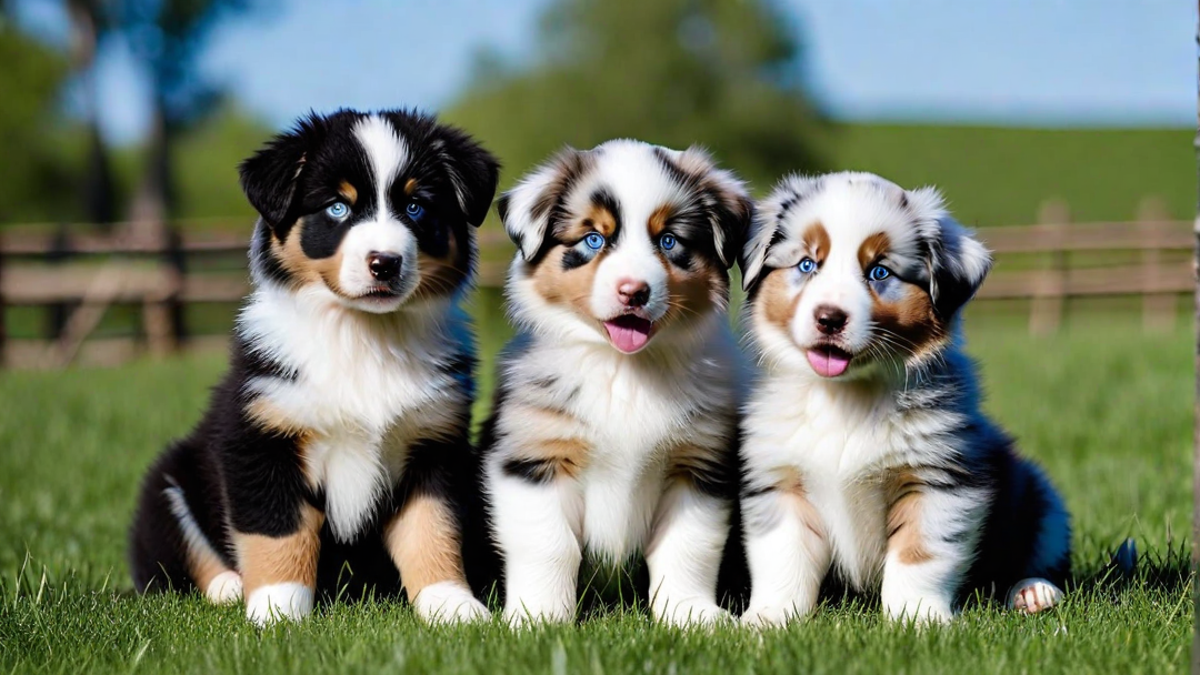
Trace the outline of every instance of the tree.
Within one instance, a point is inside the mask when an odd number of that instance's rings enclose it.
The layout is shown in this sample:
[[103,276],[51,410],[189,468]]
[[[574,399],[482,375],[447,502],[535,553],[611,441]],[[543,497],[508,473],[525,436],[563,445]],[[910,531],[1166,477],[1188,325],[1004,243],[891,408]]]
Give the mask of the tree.
[[152,122],[145,166],[132,209],[135,224],[143,235],[161,236],[161,227],[177,209],[177,193],[173,168],[172,148],[181,132],[201,121],[216,109],[222,98],[220,88],[199,76],[197,65],[203,47],[213,28],[230,15],[247,10],[254,4],[254,0],[126,0],[116,5],[115,23],[128,40],[136,57],[144,64],[150,80],[152,95]]
[[0,150],[4,154],[0,166],[0,222],[27,219],[63,218],[74,214],[77,210],[63,201],[63,192],[71,184],[71,175],[65,168],[61,140],[61,119],[52,113],[68,73],[66,58],[24,35],[0,11],[0,76]]
[[117,200],[108,148],[100,132],[98,119],[99,99],[94,64],[101,36],[110,32],[110,27],[104,23],[108,17],[104,10],[105,0],[67,0],[67,8],[72,26],[71,67],[82,81],[85,103],[85,125],[87,129],[87,156],[82,177],[83,209],[85,219],[106,228],[116,219]]
[[480,57],[474,82],[463,97],[446,111],[446,118],[471,130],[504,159],[509,181],[565,144],[586,148],[613,137],[634,137],[679,149],[699,142],[763,191],[783,172],[818,169],[817,135],[825,125],[819,112],[807,101],[797,76],[801,50],[785,18],[772,6],[761,0],[562,0],[542,16],[539,40],[532,69],[511,69],[495,54]]

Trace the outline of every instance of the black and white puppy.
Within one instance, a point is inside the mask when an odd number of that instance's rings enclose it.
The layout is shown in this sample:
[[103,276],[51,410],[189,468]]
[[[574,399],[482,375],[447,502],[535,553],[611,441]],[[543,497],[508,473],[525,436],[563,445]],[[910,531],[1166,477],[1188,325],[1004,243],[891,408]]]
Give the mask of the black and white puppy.
[[950,619],[968,593],[1013,590],[1010,602],[1029,612],[1057,603],[1070,563],[1070,519],[1057,492],[1034,465],[1016,454],[1012,439],[982,414],[974,364],[963,354],[959,315],[992,266],[988,251],[948,215],[936,189],[905,190],[870,173],[840,173],[816,178],[786,178],[759,207],[742,261],[749,298],[747,319],[763,365],[744,418],[742,455],[747,473],[741,503],[753,593],[745,622],[775,624],[810,613],[829,569],[854,588],[879,590],[888,617],[940,621]]
[[497,401],[481,442],[493,537],[504,559],[505,615],[511,621],[569,621],[576,613],[578,572],[585,555],[607,569],[619,569],[641,553],[647,562],[651,608],[657,618],[671,623],[710,622],[726,614],[716,603],[716,586],[736,491],[736,426],[740,352],[727,324],[728,274],[752,209],[742,183],[695,147],[681,152],[630,140],[614,140],[588,151],[566,150],[530,174],[499,200],[500,215],[518,249],[507,278],[509,312],[520,332],[499,362]]
[[452,620],[488,615],[466,586],[461,555],[461,490],[470,489],[469,415],[473,396],[474,345],[459,298],[471,281],[476,252],[473,229],[486,217],[497,183],[498,162],[465,134],[422,114],[398,110],[371,114],[343,110],[328,117],[310,115],[241,165],[241,181],[247,197],[260,214],[250,251],[253,286],[235,326],[230,370],[213,393],[209,409],[191,436],[170,446],[146,477],[132,533],[131,553],[134,582],[138,591],[197,588],[217,603],[245,596],[247,617],[260,624],[280,618],[298,619],[312,611],[315,593],[372,587],[383,593],[405,591],[422,618]]

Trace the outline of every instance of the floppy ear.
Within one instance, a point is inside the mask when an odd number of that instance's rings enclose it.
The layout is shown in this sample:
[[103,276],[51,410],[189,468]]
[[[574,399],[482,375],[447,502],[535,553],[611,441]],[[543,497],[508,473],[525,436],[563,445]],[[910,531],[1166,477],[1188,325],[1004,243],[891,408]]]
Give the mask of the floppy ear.
[[498,212],[505,226],[506,231],[526,261],[531,262],[536,258],[545,241],[556,204],[583,169],[583,153],[568,147],[553,159],[523,177],[517,185],[503,194],[498,201]]
[[292,208],[296,194],[296,185],[303,170],[307,152],[321,141],[325,133],[325,120],[314,113],[298,121],[292,130],[276,136],[252,156],[242,162],[239,167],[240,182],[249,202],[273,229],[283,224]]
[[496,191],[498,181],[499,163],[495,157],[464,132],[454,127],[441,126],[439,136],[434,142],[434,147],[445,163],[449,179],[455,191],[456,197],[465,218],[471,225],[480,226],[485,219]]
[[748,291],[757,283],[764,269],[767,252],[777,227],[777,217],[773,214],[768,214],[761,204],[752,218],[738,262],[742,272],[743,290]]
[[756,204],[739,260],[743,276],[743,290],[749,291],[759,282],[769,264],[790,265],[800,261],[791,259],[797,246],[778,246],[786,241],[788,232],[783,227],[788,214],[821,188],[820,178],[812,178],[799,175],[790,175],[782,178],[769,195]]
[[909,203],[923,216],[921,230],[927,249],[927,261],[930,277],[930,294],[936,311],[942,318],[949,318],[957,312],[973,297],[992,267],[993,260],[987,248],[973,236],[971,232],[948,215],[942,207],[942,196],[932,187],[906,192]]
[[711,201],[709,205],[714,214],[714,248],[727,270],[734,264],[742,247],[753,213],[753,205],[743,182],[730,171],[717,168],[710,155],[702,147],[693,145],[679,154],[677,161],[682,171],[698,178]]

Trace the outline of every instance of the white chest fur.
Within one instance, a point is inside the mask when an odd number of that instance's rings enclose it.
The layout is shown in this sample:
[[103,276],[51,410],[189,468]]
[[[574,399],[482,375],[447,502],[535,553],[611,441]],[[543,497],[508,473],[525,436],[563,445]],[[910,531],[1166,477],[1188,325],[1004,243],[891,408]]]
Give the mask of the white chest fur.
[[655,361],[649,353],[636,361],[607,347],[558,345],[548,348],[540,346],[515,365],[516,379],[528,381],[555,381],[553,395],[564,410],[577,420],[577,427],[590,449],[584,468],[577,477],[582,496],[581,538],[586,549],[606,561],[621,562],[644,546],[662,495],[669,451],[687,445],[724,450],[728,447],[738,392],[740,357],[732,337],[722,325],[689,357]]
[[747,408],[743,454],[753,480],[771,483],[790,475],[799,475],[806,497],[819,514],[829,537],[835,563],[852,583],[861,587],[875,583],[882,568],[886,547],[887,479],[891,472],[904,467],[940,464],[951,450],[940,437],[961,423],[961,417],[949,411],[901,411],[889,391],[870,384],[806,382],[787,378],[769,378],[760,384]]
[[246,387],[262,396],[294,425],[309,432],[304,451],[305,471],[311,485],[325,493],[327,521],[338,540],[352,540],[369,518],[386,488],[398,482],[408,448],[415,439],[451,429],[466,402],[443,365],[455,354],[444,307],[437,312],[375,316],[347,310],[325,298],[300,296],[275,290],[259,290],[238,319],[241,333],[257,352],[297,374],[295,378],[261,377],[248,382]]

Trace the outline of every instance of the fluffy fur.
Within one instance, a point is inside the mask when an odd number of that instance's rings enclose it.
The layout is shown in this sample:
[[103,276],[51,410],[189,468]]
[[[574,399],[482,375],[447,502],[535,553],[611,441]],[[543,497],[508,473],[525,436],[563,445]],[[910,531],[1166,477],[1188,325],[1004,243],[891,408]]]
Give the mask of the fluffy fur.
[[492,535],[504,561],[505,614],[510,621],[566,621],[575,616],[580,568],[585,559],[603,569],[622,568],[644,554],[652,613],[671,623],[710,622],[726,614],[717,604],[717,583],[736,493],[736,436],[738,349],[727,325],[728,275],[752,208],[741,183],[696,148],[681,152],[620,139],[587,151],[567,150],[526,177],[498,203],[506,229],[519,248],[507,280],[509,311],[520,332],[499,361],[496,404],[481,441]]
[[428,619],[474,618],[488,614],[467,588],[461,560],[462,497],[473,471],[468,436],[475,348],[458,299],[470,280],[475,257],[474,228],[484,219],[496,187],[498,163],[466,135],[427,116],[402,110],[368,114],[343,110],[329,117],[309,116],[241,165],[242,188],[261,215],[249,250],[254,288],[236,321],[230,370],[214,392],[207,413],[191,436],[170,446],[146,477],[132,533],[131,566],[138,591],[198,588],[215,602],[246,598],[246,616],[258,623],[305,617],[320,594],[405,591],[419,614]]
[[959,315],[992,266],[989,252],[945,212],[941,196],[931,188],[907,191],[872,174],[844,173],[812,178],[788,177],[759,206],[742,260],[749,297],[747,319],[762,367],[745,412],[742,453],[746,474],[741,506],[753,590],[746,622],[776,624],[812,611],[829,570],[853,588],[878,590],[889,618],[947,621],[971,592],[1002,593],[1016,584],[1027,612],[1052,604],[1070,566],[1070,528],[1061,499],[1036,466],[1015,454],[1012,440],[982,413],[974,366],[963,353]]

